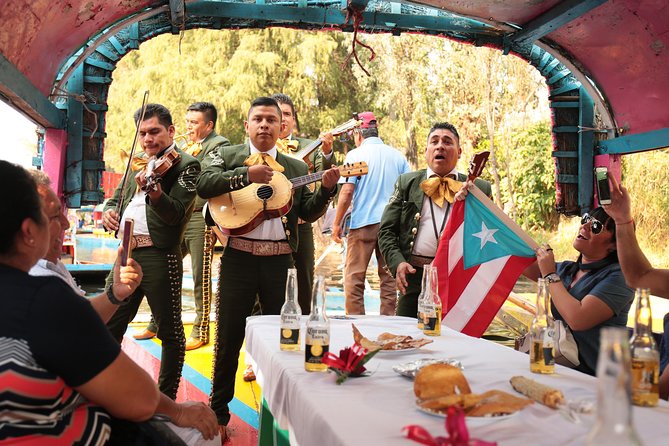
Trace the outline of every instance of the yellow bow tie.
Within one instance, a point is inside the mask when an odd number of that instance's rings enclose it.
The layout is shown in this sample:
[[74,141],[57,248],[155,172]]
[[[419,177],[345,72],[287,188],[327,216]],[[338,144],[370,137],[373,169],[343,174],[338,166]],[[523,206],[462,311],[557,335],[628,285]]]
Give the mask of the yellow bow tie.
[[287,154],[291,152],[297,151],[299,145],[299,141],[290,139],[277,139],[276,146],[279,151],[284,154]]
[[459,191],[462,186],[462,183],[454,179],[447,176],[443,177],[436,176],[427,179],[421,182],[420,186],[427,196],[429,196],[439,207],[443,207],[444,199],[450,203],[453,203],[455,194]]
[[196,156],[202,151],[202,142],[195,142],[189,141],[186,145],[184,149],[186,149],[184,151],[190,155],[195,157]]
[[266,153],[254,153],[249,156],[244,162],[245,166],[250,166],[264,164],[270,167],[273,171],[284,172],[284,167],[280,164],[270,155]]
[[[150,158],[143,152],[137,152],[133,157],[131,165],[131,170],[134,172],[139,171],[145,168]],[[123,164],[127,164],[129,154],[122,149],[120,152],[120,158]]]

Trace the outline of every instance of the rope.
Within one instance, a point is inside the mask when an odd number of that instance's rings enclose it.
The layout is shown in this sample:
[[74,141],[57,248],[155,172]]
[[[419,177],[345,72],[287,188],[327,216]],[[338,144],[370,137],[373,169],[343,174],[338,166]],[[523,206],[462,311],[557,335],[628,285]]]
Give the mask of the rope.
[[89,109],[86,103],[88,102],[95,103],[94,98],[90,93],[86,96],[86,91],[80,95],[69,93],[59,87],[54,88],[60,92],[49,95],[52,97],[60,97],[71,98],[81,103],[85,110],[93,116],[94,121],[95,125],[93,130],[89,138],[93,139],[95,134],[98,129],[98,117],[96,113]]
[[344,25],[348,24],[352,17],[354,31],[351,51],[342,64],[343,69],[349,62],[352,56],[362,70],[367,76],[371,76],[369,72],[364,68],[357,55],[356,45],[360,45],[370,51],[371,55],[369,61],[375,60],[376,55],[375,51],[369,46],[360,41],[357,36],[360,25],[363,21],[363,16],[364,8],[358,9],[351,5],[351,0],[348,0],[348,5],[346,9],[347,13],[345,20]]

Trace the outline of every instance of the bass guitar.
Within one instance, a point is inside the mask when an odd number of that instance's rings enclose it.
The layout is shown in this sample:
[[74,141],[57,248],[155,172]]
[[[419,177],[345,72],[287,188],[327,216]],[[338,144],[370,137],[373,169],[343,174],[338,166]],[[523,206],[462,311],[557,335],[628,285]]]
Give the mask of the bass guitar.
[[[309,157],[315,150],[321,146],[323,142],[320,138],[318,138],[305,147],[298,151],[288,155],[294,158],[304,161],[309,167],[311,172],[314,168],[313,164],[310,162]],[[350,120],[331,130],[332,135],[336,137],[356,128],[362,124],[362,120],[350,119]]]
[[[237,236],[245,234],[254,229],[264,221],[273,218],[280,217],[288,213],[292,206],[292,190],[320,180],[326,171],[321,171],[290,179],[279,172],[274,172],[271,181],[267,184],[253,183],[237,191],[226,193],[208,200],[208,206],[209,212],[223,234]],[[368,165],[364,162],[358,162],[337,167],[343,177],[361,176],[368,174]]]

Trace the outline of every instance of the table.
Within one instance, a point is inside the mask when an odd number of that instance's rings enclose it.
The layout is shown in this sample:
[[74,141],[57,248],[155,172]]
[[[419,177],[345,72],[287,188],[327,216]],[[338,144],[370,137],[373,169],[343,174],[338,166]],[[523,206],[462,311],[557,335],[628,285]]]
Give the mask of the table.
[[[589,399],[596,401],[597,378],[557,365],[555,375],[534,375],[529,370],[529,359],[527,355],[483,339],[472,338],[442,326],[442,336],[433,338],[435,342],[413,352],[377,354],[366,366],[373,374],[368,377],[350,379],[341,385],[336,385],[334,373],[312,373],[304,371],[304,331],[307,317],[302,319],[302,350],[298,352],[282,352],[279,348],[279,316],[249,317],[246,330],[246,349],[255,367],[257,378],[270,410],[281,428],[290,430],[291,444],[304,446],[401,445],[419,444],[405,439],[401,432],[402,427],[412,424],[421,425],[434,435],[445,435],[443,418],[425,414],[416,409],[413,382],[392,371],[393,365],[423,358],[452,358],[462,362],[465,375],[474,393],[497,389],[516,394],[509,383],[511,376],[523,375],[560,389],[568,399]],[[595,415],[584,415],[581,424],[572,423],[555,411],[535,402],[514,416],[502,420],[488,419],[467,420],[471,437],[496,442],[501,445],[581,445],[595,420]],[[355,323],[365,337],[374,339],[379,333],[386,332],[424,337],[412,317],[357,316],[351,320],[331,319],[331,351],[337,355],[341,348],[353,345],[351,322]],[[633,408],[633,421],[645,445],[667,445],[669,440],[669,403],[662,400],[657,408]]]

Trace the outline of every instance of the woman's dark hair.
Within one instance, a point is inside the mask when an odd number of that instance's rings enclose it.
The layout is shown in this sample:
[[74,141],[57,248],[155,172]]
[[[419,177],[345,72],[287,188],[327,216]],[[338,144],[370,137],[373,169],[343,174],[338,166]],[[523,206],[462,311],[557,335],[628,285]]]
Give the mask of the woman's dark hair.
[[37,190],[36,184],[29,172],[20,166],[0,159],[0,190],[6,191],[0,201],[0,239],[0,254],[8,254],[13,250],[17,233],[18,233],[24,220],[29,218],[40,224],[44,222],[40,197]]
[[591,211],[589,215],[602,223],[605,229],[612,233],[612,239],[615,244],[616,240],[616,227],[615,222],[606,212],[603,207],[598,207]]

